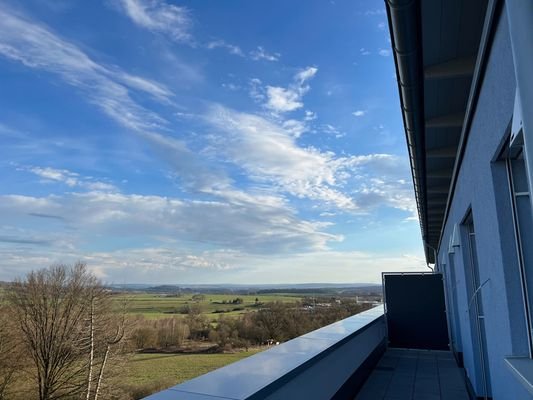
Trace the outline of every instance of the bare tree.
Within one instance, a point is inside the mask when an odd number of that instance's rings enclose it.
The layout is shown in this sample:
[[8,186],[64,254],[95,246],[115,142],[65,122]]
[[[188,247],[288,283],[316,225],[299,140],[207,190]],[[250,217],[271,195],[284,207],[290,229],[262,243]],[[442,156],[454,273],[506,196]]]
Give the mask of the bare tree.
[[[60,265],[29,273],[25,279],[16,281],[8,290],[7,299],[26,351],[31,358],[40,400],[52,400],[70,397],[84,397],[88,400],[96,399],[101,388],[105,370],[112,347],[121,342],[124,335],[124,314],[117,324],[110,296],[94,276],[90,274],[84,263],[78,263],[71,267]],[[109,333],[110,329],[119,333],[115,334]]]

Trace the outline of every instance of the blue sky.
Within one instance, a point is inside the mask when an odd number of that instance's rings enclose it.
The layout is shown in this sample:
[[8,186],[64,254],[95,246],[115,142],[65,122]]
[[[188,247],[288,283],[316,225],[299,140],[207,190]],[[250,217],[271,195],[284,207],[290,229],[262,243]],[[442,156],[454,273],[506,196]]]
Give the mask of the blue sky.
[[109,0],[88,2],[80,0],[38,0],[21,2],[0,1],[0,279],[11,279],[33,269],[60,262],[85,261],[96,274],[107,282],[189,283],[379,282],[383,270],[411,271],[425,268],[408,164],[386,16],[380,1],[231,1]]

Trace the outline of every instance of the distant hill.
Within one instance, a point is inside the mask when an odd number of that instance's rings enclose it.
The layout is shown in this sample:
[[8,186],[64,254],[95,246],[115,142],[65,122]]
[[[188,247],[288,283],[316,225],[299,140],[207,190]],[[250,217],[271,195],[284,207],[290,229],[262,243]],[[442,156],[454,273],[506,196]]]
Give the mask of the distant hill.
[[182,285],[160,285],[138,284],[126,284],[108,285],[112,290],[133,291],[139,291],[151,293],[197,293],[246,294],[255,293],[259,294],[274,293],[315,294],[341,294],[345,295],[350,294],[377,293],[381,293],[381,285],[364,283],[350,283],[346,284],[334,283],[304,283],[302,284],[204,284]]

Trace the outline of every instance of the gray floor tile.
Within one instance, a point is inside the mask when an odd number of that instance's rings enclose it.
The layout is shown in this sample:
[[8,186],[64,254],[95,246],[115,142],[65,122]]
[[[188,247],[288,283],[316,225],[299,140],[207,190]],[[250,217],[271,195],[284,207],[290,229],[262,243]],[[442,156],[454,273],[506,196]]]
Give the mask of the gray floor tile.
[[462,371],[457,365],[451,352],[439,351],[388,349],[357,396],[355,400],[469,400]]

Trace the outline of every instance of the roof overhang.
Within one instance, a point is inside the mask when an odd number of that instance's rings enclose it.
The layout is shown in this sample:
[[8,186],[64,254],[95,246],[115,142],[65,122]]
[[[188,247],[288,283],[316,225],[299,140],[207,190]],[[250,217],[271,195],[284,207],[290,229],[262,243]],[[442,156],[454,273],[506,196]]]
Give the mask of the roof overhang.
[[406,0],[386,0],[390,31],[395,60],[402,111],[420,223],[427,261],[433,263],[443,227],[446,208],[449,198],[452,178],[465,117],[487,6],[486,0],[436,0],[428,1]]

